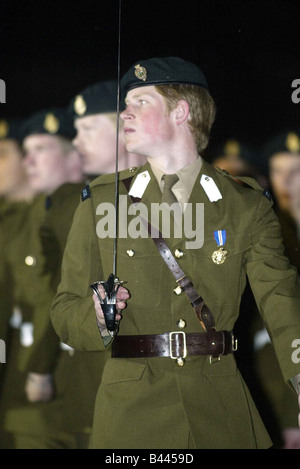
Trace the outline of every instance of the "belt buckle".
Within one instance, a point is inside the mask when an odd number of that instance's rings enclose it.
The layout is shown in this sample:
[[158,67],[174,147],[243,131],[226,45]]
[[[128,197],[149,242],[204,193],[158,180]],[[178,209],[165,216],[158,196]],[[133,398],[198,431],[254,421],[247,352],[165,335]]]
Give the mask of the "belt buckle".
[[[186,358],[187,354],[186,337],[186,335],[184,331],[174,331],[169,333],[169,340],[170,358],[173,359],[182,358]],[[175,335],[175,334],[179,335],[180,333],[183,337],[183,356],[181,357],[175,356],[173,355],[172,346],[173,335]]]

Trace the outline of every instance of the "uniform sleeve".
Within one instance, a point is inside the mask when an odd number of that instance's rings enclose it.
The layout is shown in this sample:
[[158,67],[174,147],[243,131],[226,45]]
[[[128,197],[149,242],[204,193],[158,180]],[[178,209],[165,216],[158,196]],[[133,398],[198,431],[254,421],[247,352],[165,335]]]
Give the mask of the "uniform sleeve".
[[252,246],[247,253],[245,267],[256,302],[275,349],[278,361],[285,381],[287,382],[300,372],[300,363],[293,359],[293,344],[296,339],[300,339],[300,287],[299,278],[296,268],[290,264],[284,253],[284,248],[282,243],[280,225],[270,202],[266,197],[261,196],[253,226],[252,237]]
[[55,329],[62,341],[75,349],[83,351],[99,351],[105,348],[102,338],[98,329],[90,285],[96,281],[102,278],[102,272],[91,197],[80,204],[75,213],[64,254],[61,275],[61,281],[51,308],[51,318]]
[[33,327],[32,343],[30,345],[21,341],[18,368],[24,372],[33,372],[41,374],[53,373],[56,366],[60,353],[60,342],[58,337],[53,328],[50,318],[49,311],[55,292],[51,282],[52,275],[50,271],[45,271],[45,259],[42,254],[40,234],[40,228],[44,221],[46,210],[43,196],[37,204],[32,207],[27,223],[29,224],[28,237],[24,238],[23,242],[25,251],[35,258],[35,264],[28,266],[25,276],[19,277],[18,281],[23,301],[24,312],[23,321],[31,323]]

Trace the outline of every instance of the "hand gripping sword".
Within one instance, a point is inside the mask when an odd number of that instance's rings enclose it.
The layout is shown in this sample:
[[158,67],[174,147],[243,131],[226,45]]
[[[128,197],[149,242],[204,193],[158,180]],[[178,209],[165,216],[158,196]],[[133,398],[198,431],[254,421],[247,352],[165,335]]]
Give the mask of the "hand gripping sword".
[[[115,184],[115,227],[113,253],[113,273],[109,275],[108,279],[105,281],[98,281],[92,284],[90,287],[96,295],[100,303],[104,316],[107,329],[112,335],[117,332],[118,326],[118,321],[116,321],[117,307],[116,309],[117,293],[119,288],[124,282],[119,280],[116,276],[117,239],[118,231],[118,200],[119,196],[118,179],[119,133],[120,99],[120,48],[121,40],[120,42],[121,30],[121,0],[119,0],[118,17],[118,69],[117,92],[117,106],[116,153]],[[100,283],[103,287],[103,292],[99,293],[98,286]]]

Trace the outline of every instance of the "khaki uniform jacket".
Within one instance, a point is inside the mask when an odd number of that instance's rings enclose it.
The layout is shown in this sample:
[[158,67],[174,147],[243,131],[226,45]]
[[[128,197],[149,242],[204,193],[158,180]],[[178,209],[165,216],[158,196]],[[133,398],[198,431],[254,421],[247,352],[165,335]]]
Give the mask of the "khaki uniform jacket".
[[[233,355],[228,355],[211,365],[208,357],[187,357],[185,365],[179,368],[170,358],[132,359],[108,359],[97,396],[94,418],[93,448],[264,448],[269,447],[271,443],[247,388],[239,372]],[[285,381],[300,373],[300,365],[292,362],[292,341],[300,335],[300,285],[297,273],[284,255],[280,237],[280,228],[271,203],[254,181],[247,181],[259,190],[243,186],[204,162],[188,202],[204,204],[204,245],[199,249],[186,249],[186,238],[166,240],[171,250],[182,249],[184,254],[179,263],[215,316],[217,330],[232,330],[239,313],[240,301],[248,276],[258,307],[272,338]],[[102,176],[91,183],[90,193],[77,209],[66,247],[62,269],[62,280],[52,307],[52,318],[55,328],[62,340],[74,348],[90,351],[103,350],[105,346],[97,327],[90,286],[94,281],[106,279],[112,270],[113,238],[101,239],[95,234],[100,217],[97,213],[97,206],[104,202],[114,203],[114,176]],[[117,276],[126,282],[131,295],[120,323],[119,335],[156,334],[179,330],[176,322],[183,318],[186,322],[185,332],[204,332],[185,295],[174,295],[175,282],[151,238],[118,238]],[[129,169],[120,174],[120,195],[127,195],[122,180],[147,170],[151,178],[141,200],[150,210],[152,202],[160,203],[161,193],[149,164],[132,173]],[[213,263],[211,256],[217,247],[214,235],[215,230],[227,230],[226,249],[228,253],[226,261],[220,265]],[[203,173],[212,178],[223,197],[216,202],[211,202],[199,182]],[[134,256],[128,257],[127,250],[134,252]]]

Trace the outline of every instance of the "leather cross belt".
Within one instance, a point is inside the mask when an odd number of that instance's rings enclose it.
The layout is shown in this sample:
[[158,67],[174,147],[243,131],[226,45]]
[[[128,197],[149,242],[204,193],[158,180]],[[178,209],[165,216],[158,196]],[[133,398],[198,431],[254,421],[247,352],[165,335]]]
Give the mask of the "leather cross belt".
[[186,333],[182,331],[177,331],[156,335],[120,335],[116,336],[112,345],[112,358],[139,358],[162,357],[168,357],[174,359],[181,357],[203,355],[207,355],[215,357],[232,353],[236,350],[236,344],[234,338],[233,332],[225,331],[212,331],[200,333]]

